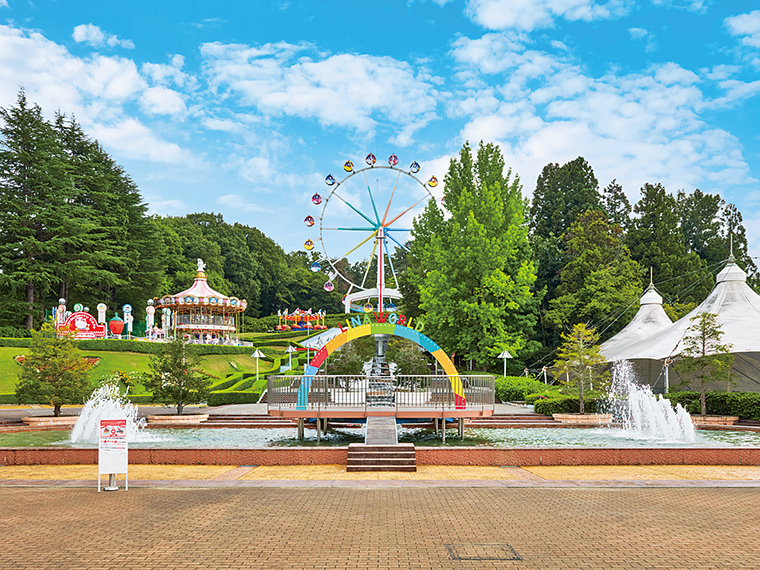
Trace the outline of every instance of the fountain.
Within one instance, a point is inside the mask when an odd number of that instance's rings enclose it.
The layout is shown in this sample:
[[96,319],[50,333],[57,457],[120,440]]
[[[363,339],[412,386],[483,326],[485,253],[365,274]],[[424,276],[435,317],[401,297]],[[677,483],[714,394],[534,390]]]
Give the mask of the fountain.
[[636,381],[632,366],[629,361],[623,360],[614,362],[612,374],[612,384],[609,395],[609,407],[614,419],[619,423],[626,436],[635,439],[641,439],[659,443],[692,443],[696,441],[696,433],[689,413],[678,403],[674,410],[669,400],[653,393],[648,385],[639,385]]
[[138,418],[138,408],[127,399],[125,395],[120,394],[118,385],[114,383],[106,383],[94,391],[83,407],[78,419],[71,432],[70,440],[72,444],[93,444],[98,442],[99,434],[99,423],[101,418],[115,418],[127,420],[127,434],[129,442],[140,441],[151,441],[156,438],[142,431],[146,423],[144,418]]

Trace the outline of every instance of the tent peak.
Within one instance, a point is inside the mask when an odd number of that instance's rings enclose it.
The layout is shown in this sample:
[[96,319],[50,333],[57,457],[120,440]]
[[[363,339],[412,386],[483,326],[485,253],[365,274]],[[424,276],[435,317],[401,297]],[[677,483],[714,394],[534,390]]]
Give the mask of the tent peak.
[[661,296],[656,290],[653,284],[651,281],[649,285],[640,299],[640,305],[662,305],[663,300]]
[[718,274],[716,280],[718,284],[731,281],[746,282],[747,278],[747,274],[736,264],[733,255],[731,255],[726,265]]

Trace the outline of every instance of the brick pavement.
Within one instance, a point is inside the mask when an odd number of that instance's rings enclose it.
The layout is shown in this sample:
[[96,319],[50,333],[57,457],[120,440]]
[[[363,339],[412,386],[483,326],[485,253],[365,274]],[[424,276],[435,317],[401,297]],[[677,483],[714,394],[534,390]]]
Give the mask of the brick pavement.
[[[138,488],[100,495],[91,488],[0,488],[0,532],[5,544],[0,559],[0,569],[135,569],[144,570],[182,568],[227,569],[448,569],[665,569],[760,568],[760,494],[756,488],[457,488],[436,486],[413,488]],[[446,545],[455,545],[455,552],[490,554],[498,551],[488,544],[510,544],[523,560],[452,560]]]

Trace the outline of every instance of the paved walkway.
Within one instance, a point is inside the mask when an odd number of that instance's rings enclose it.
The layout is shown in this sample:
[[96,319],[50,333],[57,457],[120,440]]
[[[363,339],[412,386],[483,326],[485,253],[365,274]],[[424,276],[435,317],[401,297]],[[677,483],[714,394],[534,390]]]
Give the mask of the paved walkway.
[[194,489],[130,488],[129,492],[97,493],[93,488],[0,488],[0,529],[4,543],[0,568],[17,570],[104,569],[134,570],[199,569],[353,570],[364,569],[628,569],[752,569],[760,567],[760,494],[757,489],[687,488],[560,488],[556,489],[423,487],[419,488],[216,488]]

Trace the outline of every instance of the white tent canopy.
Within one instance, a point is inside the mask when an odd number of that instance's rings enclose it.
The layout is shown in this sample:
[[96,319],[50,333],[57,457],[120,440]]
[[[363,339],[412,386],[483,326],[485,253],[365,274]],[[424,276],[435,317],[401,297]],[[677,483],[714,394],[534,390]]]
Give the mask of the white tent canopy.
[[[636,338],[638,333],[645,330],[640,321],[631,331],[626,332],[645,309],[642,297],[642,307],[633,322],[601,346],[602,354],[610,361],[625,359],[635,361],[660,361],[660,366],[655,368],[662,368],[662,362],[679,354],[682,348],[681,344],[687,329],[692,323],[692,318],[702,313],[715,313],[724,333],[722,343],[731,345],[731,352],[735,354],[734,370],[738,376],[736,389],[749,390],[760,390],[760,297],[746,284],[747,276],[731,257],[725,267],[717,276],[716,285],[705,301],[683,318],[642,338]],[[650,362],[646,368],[653,369]],[[650,377],[649,383],[655,380]]]

